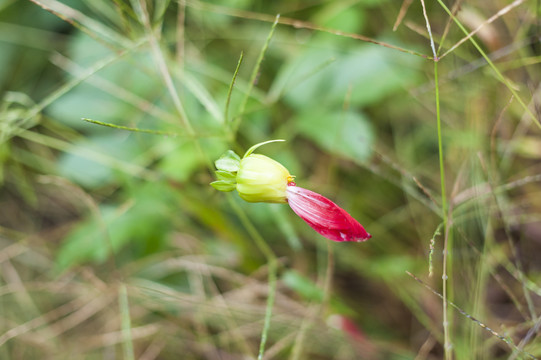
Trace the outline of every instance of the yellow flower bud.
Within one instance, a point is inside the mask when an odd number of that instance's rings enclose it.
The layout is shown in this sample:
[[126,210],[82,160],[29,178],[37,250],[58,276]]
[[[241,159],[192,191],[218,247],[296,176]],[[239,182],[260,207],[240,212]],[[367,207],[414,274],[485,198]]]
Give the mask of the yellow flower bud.
[[252,154],[241,159],[236,181],[236,188],[241,198],[249,202],[257,202],[286,203],[286,191],[288,184],[293,178],[285,167],[276,161],[266,156],[258,154]]

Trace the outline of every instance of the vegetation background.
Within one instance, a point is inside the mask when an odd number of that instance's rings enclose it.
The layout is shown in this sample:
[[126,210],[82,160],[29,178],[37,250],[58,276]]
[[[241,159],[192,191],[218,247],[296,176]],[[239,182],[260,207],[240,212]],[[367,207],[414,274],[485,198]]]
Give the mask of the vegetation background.
[[[541,250],[540,1],[300,0],[278,1],[58,0],[0,1],[0,269],[0,359],[541,359]],[[374,238],[364,243],[333,243],[316,234],[285,205],[244,203],[236,194],[219,193],[208,185],[213,179],[213,161],[229,148],[241,153],[254,144],[279,137],[288,141],[267,145],[257,150],[282,162],[303,186],[333,199],[364,225]]]

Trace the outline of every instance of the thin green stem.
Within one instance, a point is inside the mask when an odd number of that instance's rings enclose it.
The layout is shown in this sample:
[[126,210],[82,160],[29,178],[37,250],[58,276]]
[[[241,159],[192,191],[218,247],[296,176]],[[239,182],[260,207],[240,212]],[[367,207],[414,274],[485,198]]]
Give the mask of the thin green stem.
[[242,121],[242,117],[244,113],[253,88],[260,70],[261,65],[272,38],[280,17],[279,13],[275,18],[275,20],[273,24],[265,42],[261,50],[250,78],[249,87],[241,104],[240,109],[239,115],[234,119],[230,125],[230,132],[231,140],[233,140],[240,125]]
[[237,65],[237,66],[234,73],[228,90],[227,96],[224,113],[224,123],[226,124],[229,122],[228,117],[229,109],[232,93],[238,74],[241,65],[243,60],[244,54],[245,53],[241,52]]
[[434,74],[435,88],[436,106],[437,128],[438,143],[439,159],[440,175],[441,191],[441,195],[442,217],[444,221],[444,228],[447,227],[447,202],[445,182],[445,173],[443,151],[442,131],[441,122],[440,104],[439,93],[438,70],[438,62],[434,62]]
[[172,100],[183,124],[188,134],[193,136],[195,133],[181,100],[173,81],[163,53],[158,42],[157,36],[151,26],[146,9],[145,1],[136,1],[132,1],[134,9],[143,8],[139,11],[143,12],[140,16],[147,32],[148,40],[151,47],[151,51],[162,78]]
[[132,0],[132,4],[145,28],[153,57],[159,69],[161,76],[188,135],[194,139],[194,144],[203,161],[209,169],[213,169],[212,163],[208,158],[196,136],[196,132],[194,129],[182,103],[178,92],[175,86],[164,55],[160,47],[157,35],[150,22],[148,11],[146,7],[146,2],[142,0]]
[[447,266],[448,254],[449,250],[448,245],[448,237],[449,233],[448,229],[447,208],[447,202],[445,182],[445,173],[443,151],[443,147],[441,123],[438,75],[438,62],[434,61],[434,76],[435,86],[436,106],[437,128],[440,173],[441,195],[441,200],[443,223],[445,234],[444,238],[443,259],[442,284],[443,302],[443,318],[444,340],[444,351],[446,360],[451,360],[453,357],[452,346],[450,337],[448,311],[447,304],[447,283],[448,277]]
[[[221,135],[213,134],[195,134],[192,136],[185,134],[181,134],[173,132],[162,131],[158,130],[144,129],[137,128],[124,126],[100,121],[87,118],[82,118],[82,120],[90,123],[98,125],[112,128],[120,130],[135,132],[143,133],[147,133],[155,135],[161,135],[166,136],[187,138],[191,139],[212,138],[219,138]],[[214,170],[211,167],[210,170]]]
[[180,134],[170,132],[154,130],[146,129],[142,129],[124,126],[108,123],[90,119],[86,118],[82,118],[82,120],[94,124],[112,128],[129,131],[135,132],[146,133],[157,135],[173,136],[177,136]]

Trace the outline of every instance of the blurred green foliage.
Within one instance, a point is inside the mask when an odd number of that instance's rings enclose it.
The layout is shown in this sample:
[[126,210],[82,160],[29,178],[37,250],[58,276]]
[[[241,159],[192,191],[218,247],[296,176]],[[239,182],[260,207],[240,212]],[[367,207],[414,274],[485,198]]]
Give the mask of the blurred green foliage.
[[[449,250],[446,297],[518,346],[519,350],[453,309],[448,315],[454,359],[498,359],[539,357],[540,268],[539,133],[537,102],[540,81],[536,4],[474,1],[452,10],[469,31],[484,28],[473,37],[506,79],[502,81],[468,40],[438,62],[442,136],[438,139],[434,65],[421,2],[364,1],[141,1],[9,0],[0,2],[0,312],[0,358],[125,358],[196,359],[257,358],[270,293],[274,298],[265,356],[278,359],[437,359],[445,357],[442,301],[405,274],[410,270],[442,293],[444,238]],[[240,154],[257,142],[280,138],[288,141],[256,150],[286,165],[299,185],[329,196],[363,224],[374,237],[364,244],[329,243],[296,217],[286,205],[245,203],[233,192],[230,197],[211,188],[215,160],[229,148]],[[440,56],[465,36],[438,2],[426,2],[428,16]],[[443,210],[437,147],[442,142],[449,209]],[[328,320],[337,313],[356,326],[332,326]],[[449,214],[449,231],[434,235],[443,222],[442,210]],[[260,236],[273,252],[271,259],[256,241]],[[271,283],[274,257],[278,266],[276,287]],[[433,256],[434,277],[428,277],[429,254]],[[282,14],[273,34],[270,30],[277,13]],[[82,119],[90,119],[111,125],[103,126]],[[486,21],[500,10],[497,21]],[[238,76],[233,76],[242,53]],[[530,105],[531,115],[518,100]]]

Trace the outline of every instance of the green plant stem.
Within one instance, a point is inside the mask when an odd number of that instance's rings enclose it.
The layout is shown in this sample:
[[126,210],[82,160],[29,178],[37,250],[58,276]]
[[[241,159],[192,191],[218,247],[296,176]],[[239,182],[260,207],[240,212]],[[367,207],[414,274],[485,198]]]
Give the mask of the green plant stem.
[[447,289],[448,273],[447,264],[449,250],[448,237],[449,233],[448,229],[447,208],[447,202],[445,182],[445,173],[443,153],[443,147],[441,123],[440,105],[439,96],[438,69],[438,62],[434,61],[434,76],[435,86],[436,106],[437,128],[440,173],[441,195],[441,200],[444,234],[443,263],[442,277],[443,311],[444,346],[445,360],[451,360],[453,357],[452,346],[450,337],[448,312],[447,303]]
[[229,123],[228,117],[229,115],[229,109],[232,93],[236,80],[238,76],[238,73],[244,57],[244,53],[242,52],[241,52],[237,65],[230,84],[227,95],[224,113],[224,123],[227,124]]
[[160,47],[158,39],[154,30],[151,25],[149,16],[145,1],[141,0],[131,0],[133,6],[141,22],[144,24],[153,57],[159,69],[162,78],[171,98],[183,124],[185,130],[189,137],[194,138],[194,144],[203,161],[209,169],[213,168],[212,163],[203,150],[196,136],[196,132],[193,127],[182,103],[178,92],[175,86],[164,55]]
[[94,124],[112,128],[129,131],[135,132],[146,133],[157,135],[173,136],[177,136],[180,134],[170,132],[154,130],[146,129],[142,129],[118,125],[90,119],[86,118],[82,118],[82,120]]
[[261,50],[250,78],[248,91],[246,93],[242,103],[241,104],[239,114],[235,119],[233,119],[229,129],[230,135],[230,141],[234,140],[237,131],[240,126],[247,104],[249,98],[256,81],[263,60],[266,52],[268,48],[276,27],[280,18],[279,14],[275,16],[275,20],[273,24],[265,42]]
[[239,218],[241,222],[255,242],[256,245],[266,258],[268,266],[268,277],[269,287],[265,315],[264,324],[261,337],[258,355],[258,360],[262,360],[264,355],[265,347],[267,341],[275,298],[277,277],[277,259],[274,253],[252,223],[244,211],[234,200],[232,194],[226,194],[231,206]]

